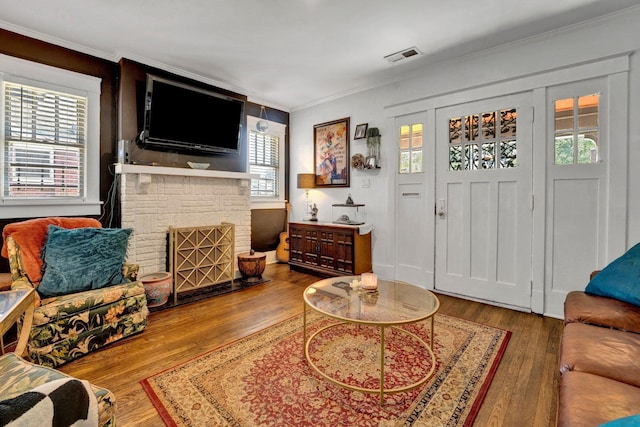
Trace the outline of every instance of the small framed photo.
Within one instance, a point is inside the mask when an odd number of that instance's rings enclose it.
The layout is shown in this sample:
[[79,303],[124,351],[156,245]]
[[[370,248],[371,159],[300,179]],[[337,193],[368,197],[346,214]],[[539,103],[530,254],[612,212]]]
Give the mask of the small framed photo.
[[349,118],[345,118],[334,121],[320,124],[314,126],[314,152],[315,183],[317,187],[349,187],[350,156],[349,153]]
[[359,124],[357,125],[355,130],[354,139],[362,139],[366,137],[367,127],[368,129],[368,125],[369,124],[365,123],[363,124]]

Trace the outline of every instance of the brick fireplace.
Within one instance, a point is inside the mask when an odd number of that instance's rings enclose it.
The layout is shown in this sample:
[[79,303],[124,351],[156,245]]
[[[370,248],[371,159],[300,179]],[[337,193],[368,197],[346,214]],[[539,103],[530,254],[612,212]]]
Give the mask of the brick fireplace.
[[233,172],[150,166],[118,164],[115,171],[119,178],[119,187],[123,228],[132,228],[133,232],[129,244],[127,260],[140,265],[140,274],[146,274],[167,271],[167,234],[170,227],[196,227],[216,225],[226,222],[235,224],[235,254],[249,251],[251,245],[250,174]]

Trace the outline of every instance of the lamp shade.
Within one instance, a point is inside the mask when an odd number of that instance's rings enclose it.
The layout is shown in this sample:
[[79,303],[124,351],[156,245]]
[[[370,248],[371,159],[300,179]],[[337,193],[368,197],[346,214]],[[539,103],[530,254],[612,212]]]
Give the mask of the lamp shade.
[[315,186],[315,175],[312,173],[303,173],[297,175],[297,188],[301,189],[305,189],[314,188]]

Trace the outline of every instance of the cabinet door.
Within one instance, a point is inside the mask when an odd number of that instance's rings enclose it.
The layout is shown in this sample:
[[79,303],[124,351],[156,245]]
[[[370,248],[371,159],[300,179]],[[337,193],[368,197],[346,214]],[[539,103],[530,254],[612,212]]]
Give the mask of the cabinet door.
[[319,262],[321,267],[326,268],[333,270],[335,267],[335,252],[334,231],[329,229],[325,229],[320,232],[320,242],[319,249],[320,257]]
[[310,265],[317,266],[319,265],[318,246],[318,231],[315,229],[303,228],[303,238],[302,240],[303,246],[302,250],[303,254],[303,262]]
[[290,250],[289,254],[290,258],[290,261],[299,262],[303,262],[303,231],[301,228],[291,225],[289,231],[289,242]]
[[348,232],[335,232],[335,243],[336,248],[335,253],[335,270],[348,274],[353,274],[354,270],[354,234],[353,230]]

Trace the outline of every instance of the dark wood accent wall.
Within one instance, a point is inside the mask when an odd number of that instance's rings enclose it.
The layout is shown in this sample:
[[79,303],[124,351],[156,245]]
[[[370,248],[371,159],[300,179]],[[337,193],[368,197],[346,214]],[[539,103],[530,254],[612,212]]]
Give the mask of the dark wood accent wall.
[[[0,28],[0,53],[11,56],[101,78],[100,157],[100,199],[105,202],[103,214],[100,218],[105,226],[120,226],[119,203],[116,198],[113,210],[107,200],[114,178],[111,165],[116,161],[117,141],[124,139],[134,140],[140,129],[139,105],[140,83],[144,84],[146,73],[151,73],[230,95],[246,100],[246,96],[217,88],[130,60],[124,59],[117,63],[38,40]],[[284,227],[283,217],[285,210],[260,210],[252,215],[252,233],[256,235],[255,243],[252,238],[252,246],[263,248],[271,247]],[[188,161],[203,161],[203,157],[191,154],[148,151],[138,159],[142,162],[157,162],[167,166],[183,165]],[[269,120],[287,125],[285,148],[286,153],[284,165],[288,165],[289,155],[289,113],[271,108],[266,108]],[[246,101],[245,114],[260,117],[260,105]],[[215,169],[217,165],[222,170],[234,170],[220,162],[220,158],[207,159]],[[0,231],[6,224],[23,220],[28,218],[0,219]],[[9,271],[7,259],[0,257],[0,273]],[[288,198],[288,178],[285,186]],[[277,218],[278,227],[274,223],[274,214]],[[246,142],[243,134],[243,143],[246,150]],[[42,216],[47,216],[47,212],[43,210]],[[288,167],[284,176],[288,176]]]

